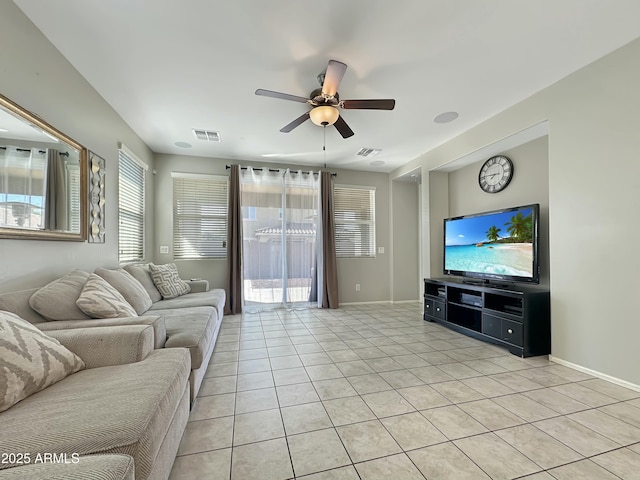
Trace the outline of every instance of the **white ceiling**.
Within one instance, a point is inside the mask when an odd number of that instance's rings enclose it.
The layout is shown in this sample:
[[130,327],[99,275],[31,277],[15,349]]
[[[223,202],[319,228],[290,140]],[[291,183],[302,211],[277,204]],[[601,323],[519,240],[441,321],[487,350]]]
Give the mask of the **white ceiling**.
[[[349,65],[339,90],[341,99],[396,98],[395,111],[340,111],[356,135],[344,140],[332,126],[326,129],[326,162],[329,167],[389,172],[626,43],[640,36],[640,2],[636,0],[257,0],[55,0],[13,0],[154,152],[222,158],[249,163],[260,161],[318,166],[323,164],[323,129],[307,121],[287,135],[278,130],[309,109],[304,104],[253,95],[257,87],[305,97],[319,85],[316,78],[333,58]],[[221,131],[221,144],[196,140],[192,128]],[[459,111],[459,119],[445,125],[432,122],[437,113]],[[361,147],[382,148],[380,155],[369,159],[354,156]],[[175,142],[190,142],[192,149],[175,147]],[[384,161],[383,166],[370,166],[371,161]]]

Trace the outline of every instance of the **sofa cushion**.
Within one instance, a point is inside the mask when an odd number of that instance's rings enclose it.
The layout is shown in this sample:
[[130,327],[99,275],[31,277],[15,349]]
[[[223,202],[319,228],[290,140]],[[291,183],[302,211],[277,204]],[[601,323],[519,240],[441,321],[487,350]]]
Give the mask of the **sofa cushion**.
[[97,268],[94,273],[105,279],[110,285],[114,287],[135,310],[138,316],[145,312],[151,307],[153,303],[149,294],[138,280],[125,270],[121,268],[115,269]]
[[[191,370],[188,353],[185,349],[163,349],[154,351],[141,362],[84,370],[30,397],[2,414],[2,434],[0,438],[0,452],[12,453],[25,452],[72,452],[84,455],[99,453],[118,453],[131,455],[134,459],[136,479],[148,479],[174,416],[182,406],[189,408],[184,402],[185,393],[188,397],[188,378]],[[0,463],[0,470],[14,465]]]
[[33,309],[29,303],[30,297],[38,291],[38,288],[29,289],[10,292],[0,294],[0,310],[8,311],[14,313],[30,323],[39,325],[47,323],[47,319]]
[[148,315],[133,317],[124,317],[97,319],[63,321],[39,323],[35,326],[44,332],[55,330],[61,331],[63,330],[92,328],[97,327],[135,325],[151,325],[154,331],[154,348],[163,348],[166,340],[166,329],[164,320],[160,315]]
[[79,297],[76,301],[76,305],[85,313],[93,318],[137,317],[137,313],[131,305],[127,303],[123,296],[103,278],[95,274],[90,275]]
[[29,299],[30,306],[48,320],[65,320],[88,319],[90,317],[80,310],[75,303],[80,295],[89,276],[89,273],[79,270],[75,270],[67,274],[37,290]]
[[149,266],[154,283],[164,299],[172,299],[188,293],[191,291],[191,287],[184,280],[180,279],[176,265],[172,263],[161,265],[155,265],[150,262]]
[[162,296],[154,284],[148,264],[137,264],[135,265],[125,265],[124,270],[131,274],[136,280],[138,280],[147,292],[151,299],[154,303],[162,299]]
[[160,315],[164,318],[167,334],[167,339],[165,343],[165,348],[181,347],[188,348],[191,356],[191,363],[192,369],[200,368],[209,347],[210,347],[217,324],[220,320],[214,307],[192,307],[188,308],[163,310],[154,310],[154,314]]
[[225,291],[222,289],[215,289],[204,292],[192,293],[171,299],[162,300],[153,304],[150,310],[162,310],[178,308],[182,308],[202,306],[212,306],[216,308],[219,317],[222,318],[224,310],[225,298]]
[[0,412],[5,411],[27,397],[48,387],[85,367],[84,362],[76,355],[63,346],[56,340],[43,333],[39,329],[12,313],[0,311]]

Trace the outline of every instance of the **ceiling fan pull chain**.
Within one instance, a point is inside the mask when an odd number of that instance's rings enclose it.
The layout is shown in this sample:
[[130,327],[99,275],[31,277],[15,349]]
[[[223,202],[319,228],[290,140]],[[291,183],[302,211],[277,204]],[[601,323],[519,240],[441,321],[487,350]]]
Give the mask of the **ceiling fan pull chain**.
[[324,166],[325,170],[327,168],[326,159],[326,125],[324,125],[323,128],[323,148],[324,162]]

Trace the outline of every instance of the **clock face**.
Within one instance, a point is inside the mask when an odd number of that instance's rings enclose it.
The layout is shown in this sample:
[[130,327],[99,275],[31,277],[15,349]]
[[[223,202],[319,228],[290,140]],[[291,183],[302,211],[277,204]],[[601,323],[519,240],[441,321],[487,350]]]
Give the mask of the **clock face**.
[[507,187],[513,176],[513,164],[509,158],[505,156],[499,155],[490,158],[483,164],[480,170],[478,179],[480,187],[482,190],[488,193],[496,193]]

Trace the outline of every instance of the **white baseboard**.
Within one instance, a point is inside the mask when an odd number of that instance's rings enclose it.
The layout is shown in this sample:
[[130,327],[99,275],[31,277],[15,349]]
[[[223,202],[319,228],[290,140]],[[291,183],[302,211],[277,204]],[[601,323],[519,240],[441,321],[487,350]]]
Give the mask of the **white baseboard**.
[[419,299],[417,300],[412,300],[394,301],[390,300],[384,301],[376,301],[354,302],[340,302],[340,305],[350,306],[355,305],[365,305],[370,304],[387,305],[410,304],[421,304],[421,300]]
[[640,392],[640,386],[612,376],[575,364],[559,358],[549,354],[549,360],[553,362],[593,376],[610,382],[629,389]]
[[340,302],[340,306],[366,305],[371,304],[389,305],[392,302],[388,301],[367,301],[363,302]]

